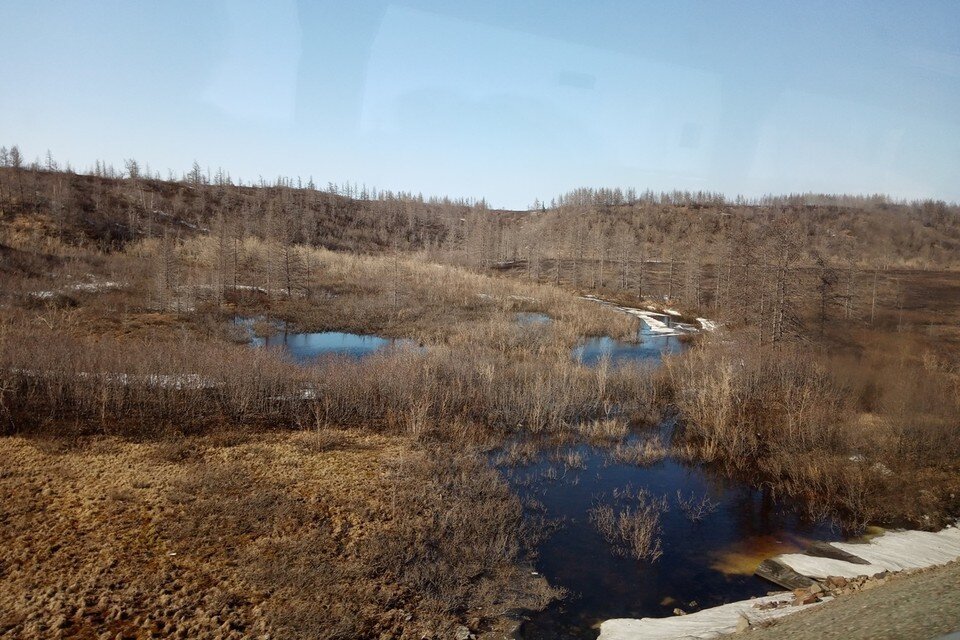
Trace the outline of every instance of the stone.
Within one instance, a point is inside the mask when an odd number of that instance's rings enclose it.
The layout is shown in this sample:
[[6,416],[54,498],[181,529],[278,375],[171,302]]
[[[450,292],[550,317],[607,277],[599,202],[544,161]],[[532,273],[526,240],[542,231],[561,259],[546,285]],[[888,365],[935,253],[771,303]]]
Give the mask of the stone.
[[828,576],[826,579],[826,583],[830,588],[839,589],[846,587],[848,583],[847,579],[841,576]]
[[468,627],[462,625],[458,626],[455,632],[455,640],[471,640],[474,636],[470,631]]
[[679,608],[674,608],[673,613],[674,615],[681,616],[686,615],[686,613],[683,609]]

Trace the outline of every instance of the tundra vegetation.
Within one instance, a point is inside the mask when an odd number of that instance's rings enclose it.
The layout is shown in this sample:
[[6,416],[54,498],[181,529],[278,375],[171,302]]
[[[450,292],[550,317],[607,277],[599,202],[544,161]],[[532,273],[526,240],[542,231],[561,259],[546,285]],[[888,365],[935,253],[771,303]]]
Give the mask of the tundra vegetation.
[[[484,201],[440,199],[286,179],[249,185],[200,169],[164,180],[131,159],[120,172],[100,163],[87,175],[0,149],[0,414],[4,540],[0,628],[25,637],[100,633],[299,637],[449,637],[458,626],[492,632],[511,609],[539,607],[558,594],[527,568],[544,528],[487,462],[522,461],[540,441],[603,443],[615,460],[651,465],[671,454],[771,488],[811,513],[854,528],[889,522],[935,527],[960,510],[960,210],[944,203],[810,195],[729,201],[718,195],[581,189],[523,212],[490,210]],[[571,349],[587,335],[633,339],[637,319],[580,297],[588,293],[623,305],[661,307],[721,324],[655,369],[638,365],[585,367],[570,357]],[[363,358],[296,363],[278,350],[253,349],[236,317],[255,318],[253,332],[344,330],[415,341]],[[593,509],[593,523],[624,555],[651,560],[659,553],[658,520],[668,501],[640,494]],[[677,506],[693,521],[712,508],[699,497],[677,495]],[[667,413],[678,425],[667,440],[644,431]],[[519,312],[545,313],[550,323],[518,323]],[[572,469],[583,463],[568,451],[561,461]]]

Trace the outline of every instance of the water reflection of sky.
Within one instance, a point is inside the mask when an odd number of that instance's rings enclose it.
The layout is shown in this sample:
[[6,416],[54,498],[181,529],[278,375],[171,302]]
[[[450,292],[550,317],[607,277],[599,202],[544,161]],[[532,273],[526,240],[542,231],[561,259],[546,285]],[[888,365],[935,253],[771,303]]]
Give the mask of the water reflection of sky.
[[657,362],[662,355],[676,353],[682,349],[682,344],[676,335],[663,335],[650,331],[641,320],[642,326],[638,333],[639,342],[627,342],[614,339],[607,336],[590,338],[584,341],[573,349],[572,356],[577,360],[588,366],[594,366],[604,358],[609,358],[611,364],[615,364],[631,362]]
[[407,342],[388,339],[377,336],[338,332],[298,333],[282,332],[265,337],[254,337],[252,342],[255,346],[276,347],[284,349],[296,360],[300,362],[310,361],[325,355],[337,355],[358,359],[394,345],[402,344]]
[[238,318],[233,321],[237,326],[244,327],[250,336],[250,344],[256,347],[276,348],[284,350],[295,360],[302,363],[311,361],[324,356],[338,356],[359,359],[390,347],[409,347],[414,345],[414,341],[390,339],[374,335],[364,335],[352,333],[329,331],[325,332],[301,333],[286,331],[283,323],[271,324],[277,331],[266,336],[258,336],[254,334],[253,325],[258,322],[264,322],[263,318]]

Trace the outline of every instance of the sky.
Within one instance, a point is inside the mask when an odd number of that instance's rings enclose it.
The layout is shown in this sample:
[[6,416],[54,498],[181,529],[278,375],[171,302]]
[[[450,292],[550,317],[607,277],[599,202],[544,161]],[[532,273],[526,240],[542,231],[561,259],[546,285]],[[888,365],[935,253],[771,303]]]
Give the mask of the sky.
[[718,191],[730,196],[796,192],[885,193],[898,198],[960,199],[960,2],[953,0],[917,2],[780,0],[638,2],[625,0],[475,1],[422,0],[116,1],[0,0],[0,145],[18,144],[28,160],[50,153],[84,171],[100,158],[119,167],[130,157],[162,174],[187,172],[194,161],[248,181],[286,176],[312,177],[318,185],[346,182],[451,197],[485,197],[492,206],[521,208],[582,185]]

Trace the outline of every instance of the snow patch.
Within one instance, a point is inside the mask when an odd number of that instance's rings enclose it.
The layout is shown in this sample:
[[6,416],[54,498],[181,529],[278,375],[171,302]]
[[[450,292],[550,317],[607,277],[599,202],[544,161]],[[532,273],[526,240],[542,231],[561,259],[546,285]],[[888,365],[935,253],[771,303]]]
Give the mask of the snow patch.
[[837,576],[850,579],[862,576],[872,576],[883,572],[887,570],[882,566],[870,564],[859,564],[837,559],[818,557],[797,553],[799,554],[784,554],[776,557],[776,560],[804,576],[820,580],[824,579],[830,576]]
[[926,568],[947,563],[960,558],[960,529],[952,526],[935,533],[920,531],[901,531],[887,532],[864,543],[830,543],[835,547],[861,558],[888,571],[894,572],[909,569]]
[[[848,543],[834,542],[828,544],[869,563],[859,564],[843,560],[802,554],[784,554],[774,559],[802,575],[821,580],[829,576],[837,576],[850,579],[884,573],[942,565],[960,558],[960,528],[949,526],[940,532],[906,531],[888,532],[863,543]],[[687,615],[668,618],[615,619],[602,622],[599,640],[669,640],[685,638],[713,638],[736,631],[742,615],[754,626],[818,604],[800,605],[795,606],[786,604],[795,597],[790,591],[765,597],[720,606]],[[757,608],[770,603],[784,603],[776,608]],[[824,597],[821,602],[828,601],[832,598]]]
[[662,335],[678,335],[677,331],[662,320],[656,316],[665,317],[661,315],[634,308],[618,307],[619,310],[639,318],[647,327],[650,332]]
[[[797,605],[788,604],[795,598],[790,591],[769,596],[736,602],[707,609],[686,615],[666,618],[618,619],[607,620],[601,624],[599,640],[675,640],[691,638],[715,638],[721,635],[735,632],[742,616],[752,625],[756,626],[819,604]],[[759,608],[764,605],[781,605],[774,608]],[[824,597],[822,603],[831,599]]]
[[702,330],[709,331],[715,331],[719,326],[717,322],[708,319],[702,318],[697,318],[697,320],[700,325]]
[[52,290],[48,290],[32,292],[29,295],[34,298],[41,299],[50,299],[59,294],[70,292],[95,293],[112,290],[116,290],[126,286],[122,283],[110,281],[95,282],[78,283],[71,285],[62,287],[56,291]]
[[870,564],[859,564],[833,559],[800,554],[787,554],[778,556],[774,559],[800,574],[815,579],[822,579],[832,575],[853,578],[864,576],[872,576],[885,571],[890,572],[924,568],[945,564],[960,558],[960,529],[952,526],[936,533],[912,530],[888,532],[861,543],[831,542],[830,546],[862,559]]
[[703,318],[697,318],[700,327],[691,324],[672,321],[671,317],[681,317],[681,313],[673,309],[665,308],[661,310],[624,307],[599,298],[591,294],[585,294],[580,299],[596,302],[634,316],[642,320],[650,332],[663,336],[676,336],[685,333],[696,333],[702,330],[713,331],[719,326],[716,322]]

